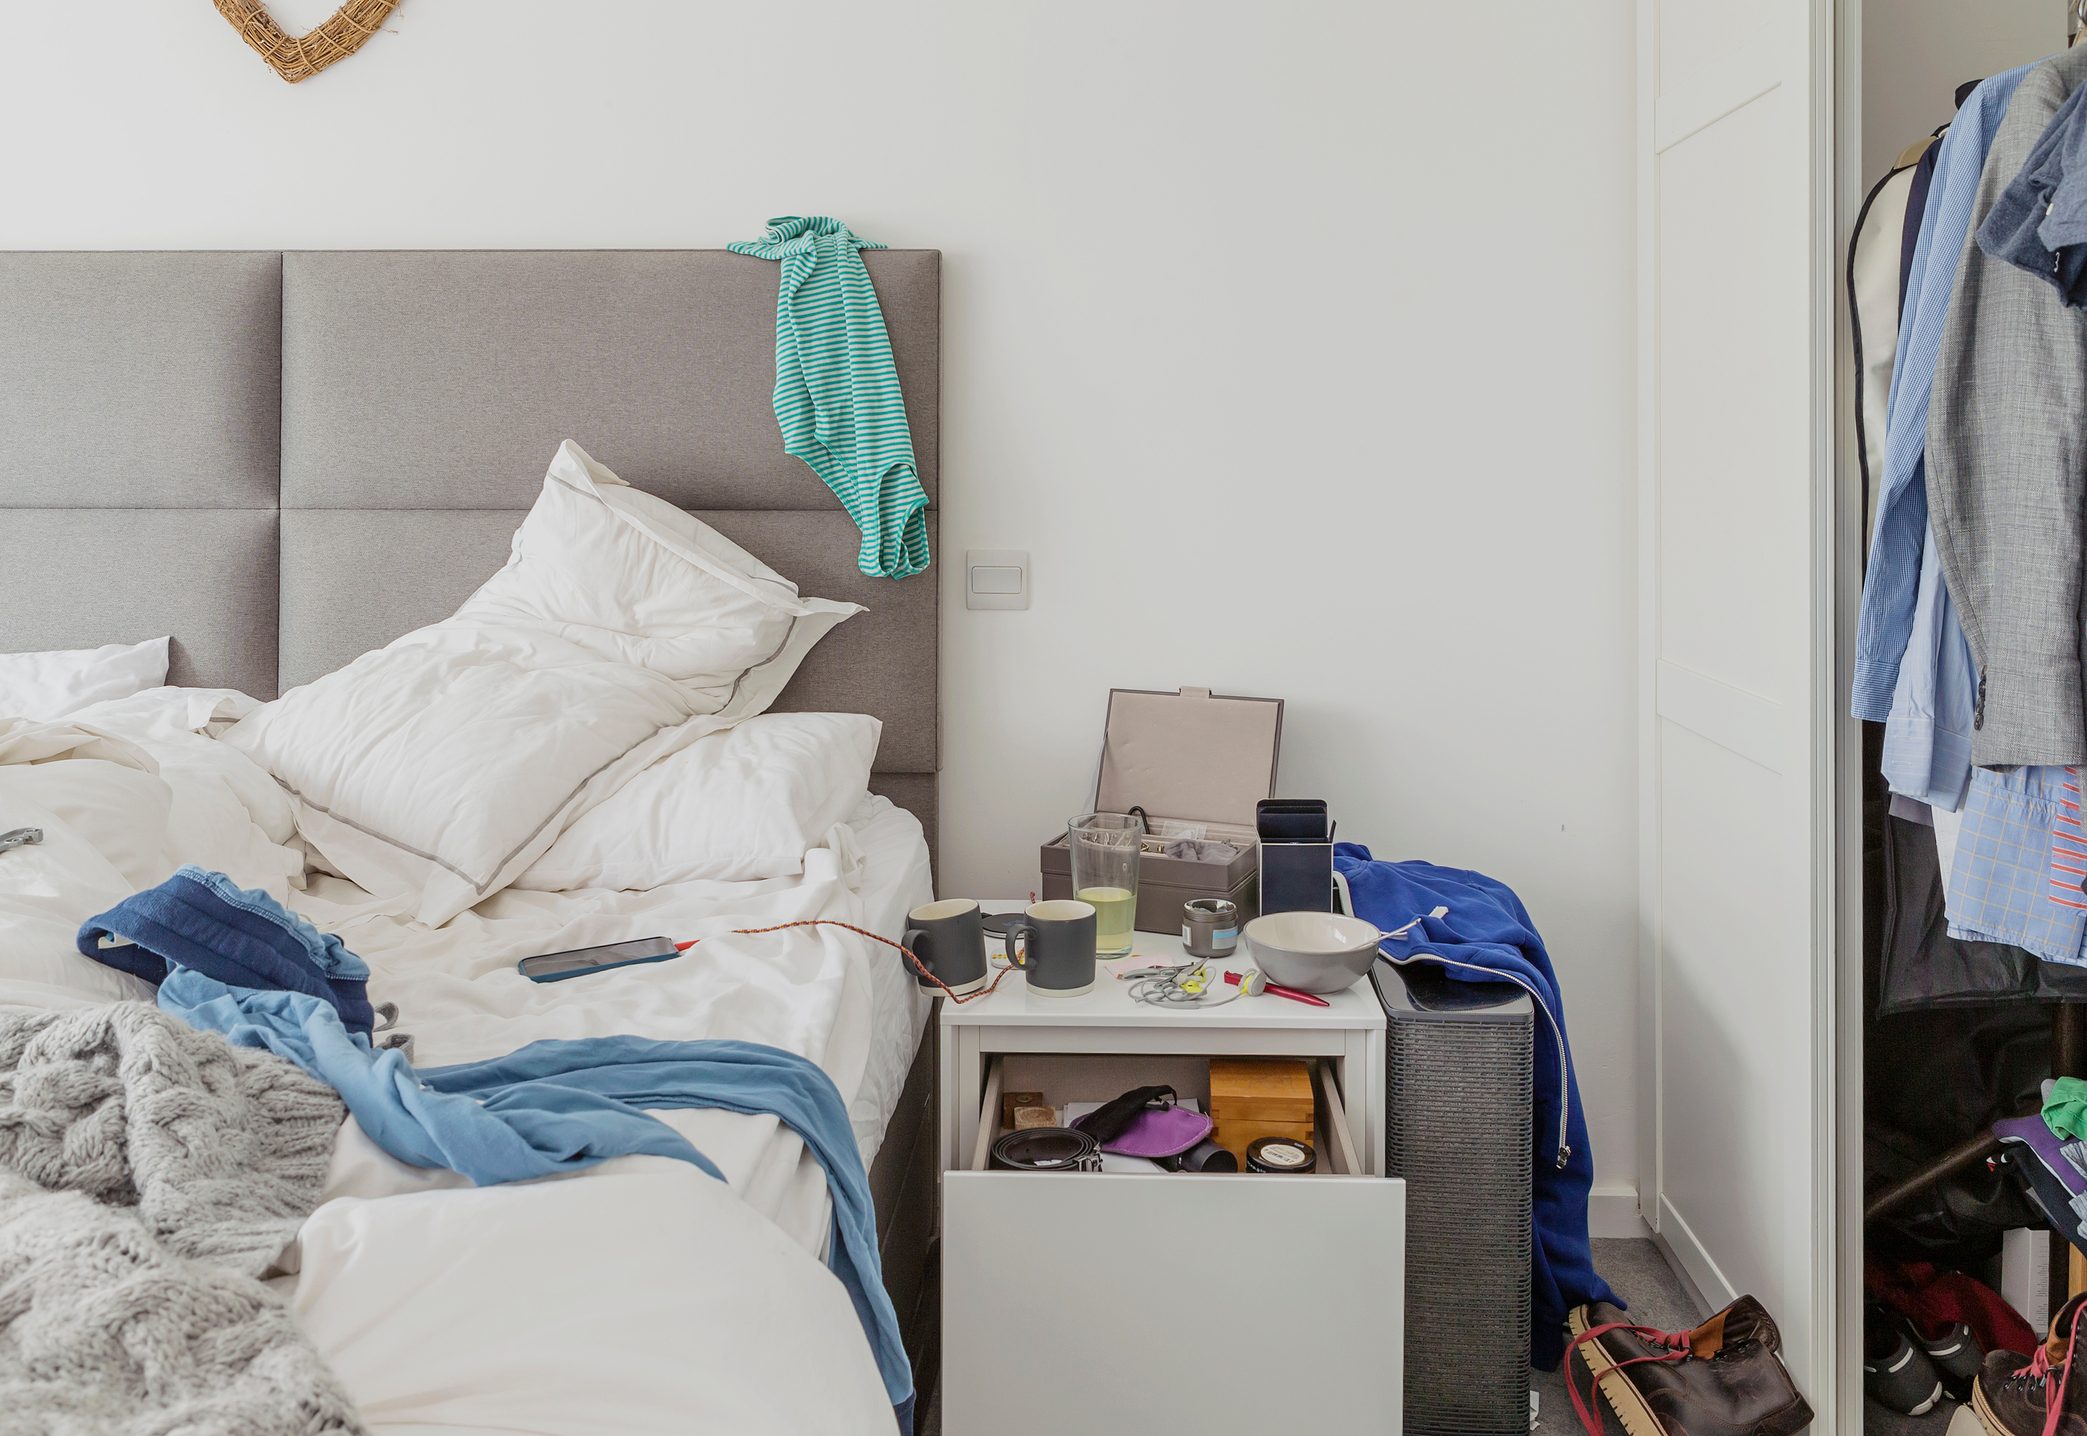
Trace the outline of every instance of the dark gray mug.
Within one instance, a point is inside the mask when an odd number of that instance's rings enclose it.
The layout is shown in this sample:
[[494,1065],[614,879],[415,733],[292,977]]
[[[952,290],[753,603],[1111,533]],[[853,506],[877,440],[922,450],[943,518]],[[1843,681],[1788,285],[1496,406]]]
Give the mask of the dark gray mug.
[[1008,921],[1004,939],[1008,960],[1024,970],[1030,991],[1045,996],[1074,996],[1090,991],[1096,978],[1097,911],[1088,903],[1075,900],[1051,900],[1030,905],[1024,914]]
[[935,977],[941,987],[916,973],[919,984],[957,996],[966,995],[984,986],[987,975],[987,961],[979,903],[969,899],[947,899],[917,907],[909,913],[904,943]]

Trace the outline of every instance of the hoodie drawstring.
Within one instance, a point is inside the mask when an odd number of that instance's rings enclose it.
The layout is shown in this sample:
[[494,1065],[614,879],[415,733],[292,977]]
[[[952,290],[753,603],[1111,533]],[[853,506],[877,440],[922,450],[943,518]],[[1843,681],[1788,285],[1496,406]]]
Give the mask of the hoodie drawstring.
[[[1426,961],[1464,970],[1483,973],[1494,979],[1504,978],[1523,989],[1543,1014],[1554,1035],[1560,1086],[1560,1106],[1555,1166],[1564,1171],[1574,1153],[1569,1141],[1569,1105],[1572,1075],[1562,1026],[1539,990],[1531,983],[1517,974],[1445,957],[1434,953],[1416,952],[1402,958],[1384,950],[1380,942],[1378,956],[1396,967],[1417,961]],[[1385,934],[1386,939],[1405,937],[1428,916],[1439,918],[1446,916],[1447,908],[1437,908],[1430,914],[1415,917],[1401,927]]]

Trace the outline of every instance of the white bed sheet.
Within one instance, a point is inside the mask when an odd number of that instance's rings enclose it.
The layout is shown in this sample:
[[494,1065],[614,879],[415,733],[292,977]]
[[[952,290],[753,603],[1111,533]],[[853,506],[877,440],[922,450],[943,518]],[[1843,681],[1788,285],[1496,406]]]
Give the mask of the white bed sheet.
[[[874,1162],[926,1030],[932,1004],[902,959],[872,966],[872,1051],[850,1111],[867,1166]],[[865,859],[863,894],[870,930],[901,941],[911,911],[934,900],[930,861],[923,831],[915,816],[878,795],[867,795],[847,819]]]
[[[823,917],[898,936],[907,910],[928,896],[927,857],[917,821],[881,799],[868,799],[807,858],[803,874],[758,882],[700,882],[640,893],[503,893],[437,931],[383,914],[365,892],[335,877],[294,892],[278,791],[228,748],[186,730],[211,700],[165,690],[104,724],[150,757],[143,768],[99,740],[50,755],[76,739],[0,736],[0,795],[50,829],[50,841],[0,872],[0,950],[35,961],[0,973],[0,1002],[47,1006],[108,1000],[107,972],[69,950],[79,920],[193,859],[283,898],[371,962],[373,998],[398,1003],[422,1066],[493,1057],[540,1038],[636,1034],[664,1038],[736,1037],[781,1046],[816,1060],[844,1094],[866,1162],[873,1158],[924,1026],[927,1004],[894,950],[832,926],[746,936],[731,930]],[[823,1172],[775,1117],[678,1111],[660,1114],[725,1171],[729,1193],[682,1162],[624,1158],[567,1178],[483,1189],[395,1162],[346,1122],[323,1200],[285,1259],[281,1284],[319,1347],[383,1436],[472,1431],[594,1432],[613,1409],[619,1430],[888,1431],[890,1414],[846,1294],[819,1262],[831,1224]],[[557,984],[529,984],[513,967],[525,955],[654,933],[702,940],[679,959]],[[808,1359],[825,1377],[770,1400],[781,1374]],[[55,781],[71,795],[65,803],[43,801]],[[155,766],[166,790],[139,778]]]
[[[911,908],[928,899],[927,852],[918,819],[879,796],[870,795],[807,859],[804,874],[752,882],[699,881],[646,892],[505,892],[436,930],[377,912],[366,894],[340,878],[318,878],[288,903],[372,965],[371,998],[399,1004],[416,1066],[437,1066],[498,1056],[535,1040],[620,1034],[671,1039],[735,1037],[782,1047],[818,1061],[844,1096],[866,1167],[874,1160],[920,1041],[930,1005],[896,951],[835,926],[745,935],[731,931],[823,916],[898,938]],[[709,1111],[657,1113],[716,1163],[741,1197],[810,1250],[824,1251],[831,1212],[823,1170],[776,1118]],[[513,970],[520,957],[651,934],[702,940],[681,958],[553,984],[531,984]],[[467,1185],[455,1174],[407,1167],[386,1155],[350,1122],[343,1130],[325,1197],[373,1197]]]

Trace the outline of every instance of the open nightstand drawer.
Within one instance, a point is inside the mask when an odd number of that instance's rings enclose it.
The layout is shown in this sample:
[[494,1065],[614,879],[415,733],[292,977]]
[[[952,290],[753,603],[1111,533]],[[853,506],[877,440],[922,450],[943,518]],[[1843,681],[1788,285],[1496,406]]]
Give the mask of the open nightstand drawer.
[[1299,1426],[1369,1433],[1397,1432],[1403,1382],[1404,1183],[1360,1175],[1339,1093],[1323,1068],[1317,1071],[1320,1173],[1301,1176],[1005,1172],[987,1169],[1003,1088],[1045,1090],[1057,1101],[1104,1100],[1140,1083],[1171,1082],[1184,1097],[1207,1097],[1207,1062],[1186,1057],[1020,1053],[992,1060],[969,1168],[944,1174],[942,1406],[946,1436],[1014,1436],[1071,1431],[1257,1433]]

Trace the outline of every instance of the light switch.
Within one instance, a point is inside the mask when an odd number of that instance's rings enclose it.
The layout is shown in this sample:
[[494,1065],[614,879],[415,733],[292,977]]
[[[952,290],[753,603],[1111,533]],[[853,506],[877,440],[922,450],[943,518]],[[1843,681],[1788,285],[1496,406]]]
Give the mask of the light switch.
[[972,550],[965,553],[966,577],[966,606],[970,609],[1026,609],[1029,605],[1028,582],[1029,556],[1026,551]]

